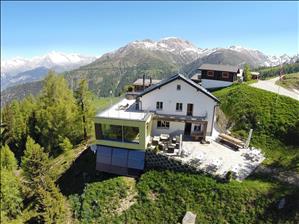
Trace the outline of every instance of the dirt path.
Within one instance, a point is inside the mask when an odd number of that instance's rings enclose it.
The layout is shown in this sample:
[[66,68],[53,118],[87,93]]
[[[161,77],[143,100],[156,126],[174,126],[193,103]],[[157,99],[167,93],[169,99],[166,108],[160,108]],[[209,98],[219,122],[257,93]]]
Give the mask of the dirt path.
[[275,84],[275,82],[280,78],[278,77],[275,78],[267,80],[263,80],[263,81],[260,80],[256,83],[251,84],[250,86],[257,88],[263,89],[264,90],[273,92],[277,94],[287,96],[299,101],[299,94],[296,92],[291,91]]

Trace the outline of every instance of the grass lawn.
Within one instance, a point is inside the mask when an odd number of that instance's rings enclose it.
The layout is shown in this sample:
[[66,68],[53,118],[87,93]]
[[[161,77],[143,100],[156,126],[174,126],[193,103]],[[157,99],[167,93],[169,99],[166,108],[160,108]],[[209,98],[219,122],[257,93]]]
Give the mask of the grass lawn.
[[291,74],[287,74],[285,75],[283,80],[280,80],[276,81],[276,84],[288,89],[292,90],[294,89],[299,90],[299,73],[295,73]]

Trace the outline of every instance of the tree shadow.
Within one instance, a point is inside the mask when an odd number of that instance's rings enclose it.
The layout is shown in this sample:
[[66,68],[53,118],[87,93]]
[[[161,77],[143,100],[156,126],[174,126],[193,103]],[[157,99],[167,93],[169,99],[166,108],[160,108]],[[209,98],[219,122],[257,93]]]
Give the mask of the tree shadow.
[[[256,217],[256,223],[260,223],[264,221],[269,221],[269,220],[273,223],[299,223],[299,193],[296,189],[291,192],[287,194],[284,194],[272,202],[269,206],[265,208],[262,214],[261,214]],[[278,206],[279,202],[283,198],[285,199],[285,203],[284,207],[279,209]],[[268,195],[269,199],[275,195]]]
[[85,187],[87,183],[89,183],[106,180],[112,178],[117,177],[117,175],[109,174],[96,171],[96,156],[89,148],[82,152],[79,157],[75,160],[67,171],[60,176],[56,183],[59,187],[63,195],[68,196],[72,194],[82,194]]

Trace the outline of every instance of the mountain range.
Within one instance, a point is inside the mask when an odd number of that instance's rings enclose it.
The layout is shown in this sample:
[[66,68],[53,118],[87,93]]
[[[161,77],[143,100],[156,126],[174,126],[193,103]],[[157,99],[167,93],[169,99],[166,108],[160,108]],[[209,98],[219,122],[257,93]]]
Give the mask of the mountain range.
[[9,60],[1,61],[1,86],[3,90],[7,87],[19,84],[35,81],[40,79],[47,74],[49,70],[53,70],[59,73],[70,70],[75,69],[83,65],[89,64],[96,59],[95,57],[85,56],[78,54],[67,54],[65,53],[52,51],[46,55],[42,56],[36,57],[29,59],[19,57]]
[[[134,41],[112,52],[107,53],[96,59],[95,57],[83,57],[75,54],[67,55],[61,53],[53,52],[46,56],[29,60],[26,64],[23,60],[15,61],[3,63],[1,74],[1,79],[6,76],[13,77],[13,80],[18,80],[23,77],[25,72],[26,77],[25,81],[42,79],[43,75],[36,75],[36,73],[40,74],[35,69],[42,67],[48,69],[52,69],[63,74],[73,89],[81,78],[88,80],[89,87],[97,96],[108,96],[111,89],[114,95],[119,95],[123,90],[124,86],[130,83],[143,75],[150,76],[153,78],[160,79],[178,72],[184,73],[189,77],[202,63],[223,64],[236,65],[242,68],[246,62],[253,68],[277,65],[283,63],[292,63],[299,59],[299,55],[291,56],[286,55],[278,56],[270,56],[265,54],[260,51],[239,46],[231,46],[227,48],[214,48],[210,49],[204,48],[199,48],[189,41],[174,37],[169,37],[156,41],[150,40]],[[15,96],[19,94],[12,92],[16,89],[20,90],[20,87],[17,88],[11,87],[2,92],[3,100],[7,96]],[[27,88],[25,83],[21,88]],[[30,71],[23,71],[29,68]],[[31,77],[39,77],[36,79]],[[4,74],[2,77],[2,70]]]

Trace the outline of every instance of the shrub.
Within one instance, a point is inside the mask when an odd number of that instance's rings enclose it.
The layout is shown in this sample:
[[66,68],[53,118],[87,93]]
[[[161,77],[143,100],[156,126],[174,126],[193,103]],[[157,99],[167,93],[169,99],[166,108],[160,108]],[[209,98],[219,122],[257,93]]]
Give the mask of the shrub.
[[228,171],[226,174],[225,178],[227,182],[231,182],[231,181],[233,178],[233,172],[232,171]]

